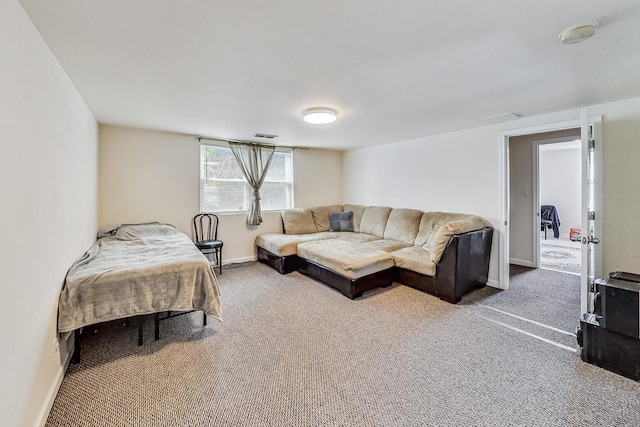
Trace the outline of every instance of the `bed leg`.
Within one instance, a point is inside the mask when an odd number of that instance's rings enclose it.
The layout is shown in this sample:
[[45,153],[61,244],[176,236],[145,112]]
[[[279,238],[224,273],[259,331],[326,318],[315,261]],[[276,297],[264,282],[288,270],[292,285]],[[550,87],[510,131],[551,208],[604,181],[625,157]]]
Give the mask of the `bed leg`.
[[138,321],[138,346],[142,346],[143,344],[144,323],[144,318],[143,316],[139,316]]
[[205,312],[203,310],[203,326],[206,326],[207,324],[207,316]]
[[74,331],[74,350],[72,358],[72,363],[77,365],[80,361],[81,335],[80,331],[82,330],[79,328]]
[[159,340],[159,334],[160,336],[159,329],[159,323],[160,319],[159,317],[159,313],[154,313],[154,337],[156,341]]

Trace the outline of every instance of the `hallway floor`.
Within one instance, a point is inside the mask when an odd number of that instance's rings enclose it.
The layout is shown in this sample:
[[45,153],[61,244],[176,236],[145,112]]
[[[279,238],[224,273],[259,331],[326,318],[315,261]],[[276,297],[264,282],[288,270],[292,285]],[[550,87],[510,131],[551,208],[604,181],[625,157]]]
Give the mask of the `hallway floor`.
[[573,274],[580,274],[581,270],[581,243],[561,236],[560,238],[556,239],[548,235],[546,241],[544,238],[544,233],[541,231],[540,244],[540,268],[548,269]]

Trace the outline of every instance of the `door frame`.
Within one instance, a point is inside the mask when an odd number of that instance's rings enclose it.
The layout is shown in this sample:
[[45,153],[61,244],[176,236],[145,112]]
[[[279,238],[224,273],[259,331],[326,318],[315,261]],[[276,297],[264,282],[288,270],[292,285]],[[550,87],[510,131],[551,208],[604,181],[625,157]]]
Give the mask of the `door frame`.
[[[588,117],[585,108],[581,112],[582,144],[582,162],[586,164],[591,138],[595,142],[592,167],[593,200],[592,201],[587,187],[583,186],[583,197],[582,250],[581,296],[581,314],[589,311],[591,302],[589,296],[592,291],[591,287],[595,278],[602,277],[602,244],[589,243],[584,237],[602,239],[603,235],[603,151],[602,116]],[[587,167],[583,167],[583,183],[589,181]],[[584,213],[590,210],[594,211],[595,219],[591,220]],[[589,264],[590,259],[594,262]],[[591,250],[591,257],[588,255]]]
[[572,120],[545,124],[522,128],[513,129],[501,132],[500,137],[499,151],[500,173],[499,179],[501,191],[501,196],[500,198],[501,208],[499,250],[500,255],[499,260],[499,289],[508,289],[509,285],[509,230],[510,208],[510,172],[509,149],[509,142],[510,138],[518,136],[561,130],[576,128],[581,128],[581,119]]
[[[532,251],[533,257],[532,264],[533,268],[540,268],[540,245],[541,243],[540,236],[540,164],[539,159],[541,146],[574,141],[581,141],[581,129],[576,126],[577,136],[571,137],[571,136],[547,139],[532,140],[533,175],[532,184],[533,210],[533,221],[532,225],[533,237],[532,241],[533,247]],[[581,174],[581,183],[583,178]],[[582,152],[578,155],[582,156]]]

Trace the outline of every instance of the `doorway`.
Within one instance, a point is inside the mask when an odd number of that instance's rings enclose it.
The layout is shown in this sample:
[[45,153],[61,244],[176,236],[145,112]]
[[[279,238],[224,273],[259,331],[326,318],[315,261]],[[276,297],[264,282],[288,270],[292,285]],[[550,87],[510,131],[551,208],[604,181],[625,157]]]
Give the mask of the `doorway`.
[[[502,209],[499,239],[500,256],[499,261],[499,284],[502,289],[510,289],[510,275],[513,279],[514,292],[523,294],[525,303],[532,303],[536,315],[543,313],[543,322],[500,309],[500,314],[511,316],[521,321],[537,324],[542,327],[569,336],[575,335],[566,326],[575,322],[576,313],[586,313],[593,296],[593,279],[601,276],[601,254],[598,237],[602,227],[602,117],[589,117],[586,109],[581,109],[580,119],[509,130],[500,134],[500,166],[501,205]],[[540,200],[534,201],[531,194],[538,194],[538,188],[533,186],[533,170],[538,168],[533,163],[533,141],[567,138],[573,139],[576,134],[580,136],[581,144],[581,268],[580,276],[536,268],[540,261],[533,256],[538,246],[534,244],[541,237],[531,230],[541,230],[538,215]],[[519,163],[512,161],[517,154],[516,144],[512,144],[516,137],[530,138],[523,151],[530,161]],[[546,324],[551,320],[566,312],[572,317],[564,326]],[[511,203],[513,198],[519,198],[529,204],[529,208],[520,210]],[[516,252],[509,249],[517,246],[519,237],[529,242],[519,246],[525,254],[518,258]],[[529,232],[522,233],[512,232],[512,227],[516,228],[519,220]],[[526,171],[520,174],[514,173],[514,177],[529,177],[527,181],[519,182],[511,179],[512,172]],[[549,316],[545,308],[562,306],[559,312]],[[518,260],[522,261],[524,268],[511,263]],[[549,301],[549,307],[539,303],[545,298]],[[540,336],[543,341],[548,339]]]
[[[575,269],[574,263],[562,265],[562,257],[575,254],[580,261],[580,250],[578,245],[577,250],[548,248],[562,241],[569,248],[569,236],[570,228],[580,228],[580,208],[581,186],[580,161],[580,142],[574,143],[570,141],[580,140],[580,127],[572,127],[566,129],[544,132],[530,133],[509,137],[508,145],[509,227],[509,264],[533,268],[556,266]],[[553,223],[552,229],[541,229],[541,205],[549,205],[554,207],[559,223]],[[574,147],[577,158],[572,158],[573,163],[563,168],[562,162]],[[577,192],[571,201],[567,200],[566,193]],[[569,181],[578,188],[563,189]],[[562,222],[563,210],[569,216]],[[565,177],[566,173],[572,173],[571,181]],[[578,263],[576,274],[580,272]],[[555,180],[557,185],[552,185]]]
[[533,194],[536,222],[533,229],[535,243],[534,258],[537,267],[575,275],[581,275],[581,210],[582,194],[581,149],[580,130],[576,128],[576,135],[551,139],[533,140],[534,170],[533,180],[534,188]]
[[499,237],[499,280],[498,287],[502,289],[509,289],[510,243],[510,200],[511,194],[510,177],[510,139],[517,136],[562,130],[580,128],[582,148],[582,197],[583,203],[581,207],[582,227],[581,247],[582,249],[580,297],[581,313],[586,313],[590,305],[590,300],[593,296],[593,284],[596,277],[601,277],[602,263],[602,251],[600,245],[600,234],[602,230],[602,116],[589,117],[587,109],[580,109],[580,119],[506,131],[500,134],[500,185],[501,223]]
[[[576,340],[573,332],[581,307],[581,243],[569,240],[570,228],[580,228],[582,191],[582,152],[581,127],[575,126],[551,131],[534,131],[508,137],[506,142],[508,179],[508,254],[509,276],[514,302],[511,314],[522,322],[535,324],[537,328],[527,327],[525,331],[548,343],[575,352]],[[541,216],[543,208],[552,207],[555,221],[550,228],[542,228]]]

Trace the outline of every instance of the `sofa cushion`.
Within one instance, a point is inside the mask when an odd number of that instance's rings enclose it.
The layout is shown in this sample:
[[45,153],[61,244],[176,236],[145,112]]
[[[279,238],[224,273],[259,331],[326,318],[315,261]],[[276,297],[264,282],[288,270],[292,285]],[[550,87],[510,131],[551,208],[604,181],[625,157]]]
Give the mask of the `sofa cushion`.
[[459,234],[482,229],[487,225],[486,221],[482,218],[474,215],[454,214],[443,214],[434,224],[432,232],[423,247],[429,251],[433,262],[438,263],[450,238],[455,234]]
[[387,239],[379,239],[372,241],[362,243],[358,245],[361,250],[367,250],[388,252],[392,252],[405,247],[411,246],[410,244],[401,242],[395,240]]
[[298,235],[272,234],[265,234],[257,236],[255,242],[256,246],[260,247],[278,256],[286,256],[295,255],[298,244],[305,242],[326,239],[332,239],[340,237],[343,234],[339,232],[321,232],[319,233],[304,234]]
[[440,217],[447,214],[440,212],[426,212],[422,217],[420,222],[419,229],[414,242],[415,246],[421,246],[425,244],[428,240],[432,233],[434,228],[434,224],[436,224]]
[[432,260],[429,251],[419,246],[411,246],[389,253],[394,258],[395,264],[398,267],[413,271],[418,273],[430,276],[435,276],[436,270],[436,265]]
[[354,232],[360,232],[360,226],[362,217],[366,207],[362,205],[357,205],[347,204],[343,206],[343,211],[352,211],[353,213],[352,217]]
[[282,218],[285,233],[293,235],[298,234],[302,234],[317,233],[317,228],[313,218],[312,211],[309,209],[296,208],[298,209],[287,209],[282,211]]
[[364,233],[345,233],[337,239],[347,241],[352,243],[357,244],[363,243],[376,240],[380,240],[380,237]]
[[386,224],[392,209],[388,207],[370,206],[365,209],[360,225],[360,232],[371,234],[381,237],[383,237]]
[[334,213],[329,213],[329,224],[330,222],[329,231],[344,231],[353,232],[352,214],[351,210],[346,212]]
[[393,209],[390,213],[384,233],[384,239],[391,239],[406,243],[413,244],[419,229],[420,222],[424,212],[418,210],[408,209]]
[[315,225],[318,232],[326,231],[330,231],[330,219],[329,217],[331,213],[343,212],[342,205],[332,205],[328,206],[315,207],[310,209],[312,214]]
[[355,279],[394,267],[394,260],[388,253],[380,251],[364,250],[360,249],[358,245],[336,239],[331,240],[313,241],[299,244],[297,250],[298,256],[323,266],[341,275],[350,279]]

